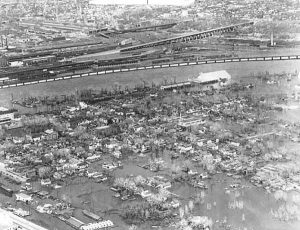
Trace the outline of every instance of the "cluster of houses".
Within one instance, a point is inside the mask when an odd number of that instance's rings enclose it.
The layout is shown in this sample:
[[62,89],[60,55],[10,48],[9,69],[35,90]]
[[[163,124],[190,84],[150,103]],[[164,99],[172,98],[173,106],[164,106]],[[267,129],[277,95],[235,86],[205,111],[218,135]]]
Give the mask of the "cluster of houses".
[[[232,95],[232,91],[237,90],[236,85],[231,85],[225,88],[206,90],[192,90],[184,89],[183,91],[159,89],[137,95],[129,95],[111,100],[99,102],[92,106],[81,103],[78,107],[68,107],[57,113],[47,113],[36,115],[28,115],[21,117],[23,125],[14,135],[10,134],[1,139],[1,156],[3,160],[0,167],[3,176],[22,184],[22,191],[16,194],[16,199],[29,204],[34,198],[27,194],[30,189],[27,181],[39,182],[41,187],[56,188],[63,186],[65,181],[72,177],[86,177],[100,183],[104,182],[110,183],[106,172],[121,168],[128,157],[138,158],[145,167],[154,172],[162,170],[172,173],[172,180],[167,181],[163,178],[155,177],[144,179],[140,177],[139,186],[122,182],[119,187],[132,192],[128,194],[117,191],[121,200],[128,200],[128,195],[132,193],[152,202],[164,201],[171,194],[168,190],[174,182],[187,182],[191,185],[203,189],[207,188],[203,180],[208,177],[207,173],[225,172],[230,176],[240,177],[244,175],[253,176],[253,181],[259,181],[264,177],[268,179],[270,186],[276,185],[278,179],[290,177],[292,173],[288,175],[284,172],[277,176],[270,168],[263,168],[257,169],[265,159],[267,153],[274,158],[283,158],[272,153],[272,147],[264,144],[277,138],[288,138],[279,135],[280,125],[266,124],[260,126],[262,130],[253,129],[257,123],[267,118],[268,109],[272,112],[272,107],[268,107],[267,111],[263,112],[259,107],[266,105],[250,97]],[[49,206],[40,206],[38,211],[48,213],[53,209]],[[229,126],[233,123],[244,128],[232,130],[226,126],[225,121]],[[216,72],[214,76],[221,74],[227,79],[231,78],[223,72]],[[197,166],[202,166],[206,173],[198,173]],[[209,80],[220,82],[220,77],[214,78],[207,76]],[[258,131],[266,131],[262,137],[256,135]],[[295,174],[291,187],[298,183]],[[177,203],[170,199],[171,206],[178,207]],[[39,197],[48,196],[40,190]],[[264,181],[256,183],[268,185]],[[273,132],[266,132],[272,128]]]

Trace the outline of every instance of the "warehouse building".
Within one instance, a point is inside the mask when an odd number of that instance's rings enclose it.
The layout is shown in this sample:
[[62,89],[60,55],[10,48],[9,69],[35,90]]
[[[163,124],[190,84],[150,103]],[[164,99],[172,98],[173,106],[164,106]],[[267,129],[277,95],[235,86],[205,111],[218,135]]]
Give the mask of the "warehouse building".
[[198,77],[191,80],[190,81],[196,84],[211,84],[218,83],[223,84],[228,82],[231,80],[231,76],[227,71],[223,70],[219,71],[217,71],[205,73],[200,73]]

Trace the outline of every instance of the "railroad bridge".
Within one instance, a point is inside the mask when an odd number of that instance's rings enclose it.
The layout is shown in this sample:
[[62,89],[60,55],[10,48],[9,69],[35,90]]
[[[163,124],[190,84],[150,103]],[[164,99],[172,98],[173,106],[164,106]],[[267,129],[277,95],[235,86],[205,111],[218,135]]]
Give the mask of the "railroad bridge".
[[234,31],[235,28],[253,25],[255,23],[253,22],[245,22],[247,23],[242,23],[214,29],[199,32],[195,32],[175,37],[156,41],[142,44],[128,47],[121,49],[120,52],[126,52],[134,50],[152,47],[168,44],[179,42],[186,42],[192,40],[196,40],[201,39],[212,36],[215,34],[217,34]]

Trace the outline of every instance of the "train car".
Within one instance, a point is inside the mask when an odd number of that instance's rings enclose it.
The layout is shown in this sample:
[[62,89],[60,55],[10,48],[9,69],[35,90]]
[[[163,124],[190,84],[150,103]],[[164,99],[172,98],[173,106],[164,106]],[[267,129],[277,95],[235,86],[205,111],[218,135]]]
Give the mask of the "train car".
[[[56,75],[53,71],[49,71],[48,69],[31,69],[29,70],[18,71],[2,74],[0,76],[2,78],[9,78],[9,80],[4,81],[4,83],[14,81],[24,82],[39,79],[44,78],[48,78],[52,77]],[[0,82],[1,84],[1,80]]]
[[8,77],[0,77],[0,83],[4,83],[5,81],[9,81],[11,79]]
[[152,64],[159,64],[169,62],[173,60],[170,58],[165,58],[163,59],[157,59],[152,61]]

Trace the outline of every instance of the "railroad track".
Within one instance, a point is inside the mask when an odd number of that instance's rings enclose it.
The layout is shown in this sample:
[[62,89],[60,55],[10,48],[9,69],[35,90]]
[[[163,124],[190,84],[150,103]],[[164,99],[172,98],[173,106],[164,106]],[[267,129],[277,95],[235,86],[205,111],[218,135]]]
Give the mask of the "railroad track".
[[79,74],[72,74],[64,76],[57,76],[50,78],[42,78],[38,80],[27,81],[25,82],[20,81],[11,83],[11,80],[2,82],[2,85],[0,85],[0,89],[30,85],[50,82],[63,80],[67,80],[92,76],[107,75],[105,74],[119,73],[133,71],[147,70],[163,68],[169,68],[187,66],[201,65],[212,64],[226,63],[243,62],[267,61],[279,61],[296,60],[300,60],[300,55],[290,55],[288,56],[269,56],[261,57],[263,56],[255,57],[239,57],[219,59],[214,59],[194,61],[184,61],[173,63],[168,63],[152,65],[127,68],[114,69],[98,71],[91,71]]

